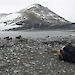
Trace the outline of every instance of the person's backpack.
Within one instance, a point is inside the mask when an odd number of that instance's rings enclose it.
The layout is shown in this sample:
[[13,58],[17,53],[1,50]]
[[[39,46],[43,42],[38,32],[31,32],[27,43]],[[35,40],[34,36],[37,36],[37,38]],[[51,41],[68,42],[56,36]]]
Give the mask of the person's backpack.
[[68,45],[65,47],[64,48],[63,60],[71,62],[75,62],[75,51],[74,47]]

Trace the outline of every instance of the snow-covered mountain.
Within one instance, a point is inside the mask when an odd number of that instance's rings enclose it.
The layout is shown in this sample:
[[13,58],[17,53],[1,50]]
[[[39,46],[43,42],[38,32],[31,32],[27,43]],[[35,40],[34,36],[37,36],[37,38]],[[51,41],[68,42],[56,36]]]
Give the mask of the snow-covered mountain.
[[56,25],[61,25],[66,23],[70,23],[70,22],[61,17],[50,10],[46,7],[44,7],[38,4],[35,4],[31,6],[26,9],[23,9],[19,11],[14,13],[4,14],[0,14],[0,30],[13,29],[33,29],[37,28],[38,29],[43,29],[41,28],[45,29],[46,27],[46,29],[51,27],[52,25],[52,27]]

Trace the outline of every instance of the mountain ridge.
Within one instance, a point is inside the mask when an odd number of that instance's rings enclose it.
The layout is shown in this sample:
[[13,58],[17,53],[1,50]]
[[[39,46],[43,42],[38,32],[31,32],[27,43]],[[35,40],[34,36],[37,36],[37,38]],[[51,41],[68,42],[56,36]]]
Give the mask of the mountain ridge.
[[17,30],[26,29],[24,30],[31,29],[42,29],[40,30],[45,29],[50,29],[55,26],[58,25],[58,26],[62,25],[66,23],[69,24],[67,23],[72,23],[66,20],[62,17],[61,17],[53,12],[54,11],[49,10],[48,8],[43,6],[39,4],[34,4],[34,5],[26,9],[23,9],[17,12],[13,13],[11,13],[7,15],[4,17],[4,16],[0,18],[0,21],[1,25],[0,26],[4,25],[3,29],[4,27],[4,30],[15,30],[13,29]]

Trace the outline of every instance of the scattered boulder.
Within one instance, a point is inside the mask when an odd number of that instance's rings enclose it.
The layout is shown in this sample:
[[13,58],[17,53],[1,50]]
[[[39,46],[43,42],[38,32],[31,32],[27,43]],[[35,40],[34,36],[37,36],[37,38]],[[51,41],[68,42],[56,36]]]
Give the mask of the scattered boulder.
[[17,39],[21,39],[23,37],[20,35],[15,38]]

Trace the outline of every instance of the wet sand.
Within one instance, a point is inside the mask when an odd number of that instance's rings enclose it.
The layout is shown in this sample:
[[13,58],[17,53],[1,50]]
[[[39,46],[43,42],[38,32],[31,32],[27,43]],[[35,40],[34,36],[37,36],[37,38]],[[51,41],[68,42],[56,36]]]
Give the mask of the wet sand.
[[2,38],[0,40],[0,75],[74,75],[75,73],[75,64],[73,63],[66,62],[62,61],[60,61],[58,56],[57,53],[52,53],[51,50],[55,49],[59,50],[62,45],[67,44],[69,40],[74,44],[75,44],[75,37],[70,36],[66,37],[59,36],[61,37],[49,37],[34,39],[25,38],[17,39],[15,38],[11,40],[7,40]]

